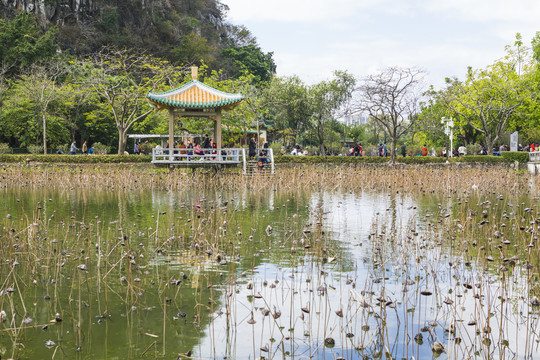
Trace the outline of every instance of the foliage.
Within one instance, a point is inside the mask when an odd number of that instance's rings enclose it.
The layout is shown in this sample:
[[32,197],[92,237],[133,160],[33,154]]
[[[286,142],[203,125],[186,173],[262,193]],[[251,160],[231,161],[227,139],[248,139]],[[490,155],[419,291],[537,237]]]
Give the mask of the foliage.
[[93,111],[90,116],[95,119],[99,119],[105,117],[113,119],[118,133],[118,154],[121,155],[125,151],[127,139],[127,133],[135,123],[146,118],[153,110],[144,99],[149,91],[162,86],[168,80],[174,80],[178,73],[183,72],[172,67],[168,63],[146,55],[134,53],[126,50],[110,49],[105,49],[93,55],[92,61],[94,69],[89,80],[93,89],[104,101],[101,107]]
[[481,148],[482,148],[480,144],[470,144],[466,146],[467,154],[470,155],[476,155],[480,154]]
[[529,154],[528,152],[508,151],[504,151],[502,152],[501,153],[501,157],[506,161],[517,161],[521,163],[527,163],[529,160]]
[[[333,80],[321,82],[309,87],[307,93],[308,101],[309,127],[314,131],[320,153],[325,155],[325,142],[335,142],[337,137],[339,140],[339,133],[332,131],[332,123],[336,116],[336,112],[351,98],[355,81],[354,77],[346,72],[335,71]],[[334,140],[328,135],[334,133]]]
[[272,78],[276,71],[276,66],[274,61],[272,58],[273,54],[272,52],[266,53],[263,52],[260,47],[254,44],[249,44],[242,46],[236,46],[224,49],[222,53],[225,58],[230,60],[234,69],[232,72],[233,76],[238,77],[242,74],[246,73],[253,74],[255,83],[265,82],[269,82]]
[[31,144],[27,146],[27,150],[32,154],[38,154],[42,152],[43,150],[43,148],[41,146],[33,144]]
[[155,147],[157,147],[157,143],[145,142],[141,144],[141,148],[143,153],[150,154]]
[[99,142],[95,142],[91,145],[94,149],[93,150],[94,154],[109,154],[110,152],[110,146],[107,146]]
[[35,17],[29,13],[22,11],[13,20],[9,21],[0,18],[0,51],[0,74],[11,76],[19,74],[21,70],[40,60],[42,60],[52,57],[56,50],[55,39],[58,30],[53,26],[44,32],[39,29]]
[[7,154],[11,153],[11,150],[8,144],[6,143],[0,143],[0,154]]
[[138,156],[126,155],[90,155],[86,156],[78,155],[57,155],[29,154],[24,154],[20,155],[0,155],[0,163],[29,162],[58,163],[74,163],[81,164],[86,163],[93,164],[124,163],[151,163],[152,157],[145,155]]

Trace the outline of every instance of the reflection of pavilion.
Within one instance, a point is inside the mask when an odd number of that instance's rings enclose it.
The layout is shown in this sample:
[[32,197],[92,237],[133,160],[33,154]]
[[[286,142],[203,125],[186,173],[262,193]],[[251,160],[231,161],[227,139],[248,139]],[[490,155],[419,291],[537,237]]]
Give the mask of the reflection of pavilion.
[[[222,126],[221,121],[222,111],[232,109],[244,100],[242,93],[234,94],[223,92],[206,85],[198,80],[198,72],[197,67],[192,67],[192,80],[185,84],[173,90],[161,93],[148,92],[147,99],[157,110],[169,110],[169,129],[168,142],[171,148],[165,149],[153,149],[153,164],[180,165],[194,167],[213,165],[240,164],[246,162],[244,149],[222,148]],[[176,119],[181,117],[200,118],[209,118],[214,120],[214,140],[217,148],[211,148],[192,150],[174,148],[174,123]]]

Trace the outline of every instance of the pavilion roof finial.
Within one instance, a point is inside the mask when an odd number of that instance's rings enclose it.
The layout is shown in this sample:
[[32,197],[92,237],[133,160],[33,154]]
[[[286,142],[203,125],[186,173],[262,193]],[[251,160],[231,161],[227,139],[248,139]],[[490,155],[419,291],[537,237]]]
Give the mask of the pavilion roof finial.
[[192,80],[198,80],[198,67],[196,66],[192,66],[191,69]]

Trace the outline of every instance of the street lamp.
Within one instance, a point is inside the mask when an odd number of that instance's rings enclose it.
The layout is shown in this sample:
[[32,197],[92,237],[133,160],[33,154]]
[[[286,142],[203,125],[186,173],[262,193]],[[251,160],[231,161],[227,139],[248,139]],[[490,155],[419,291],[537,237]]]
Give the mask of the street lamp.
[[450,137],[450,157],[454,156],[453,155],[453,129],[454,123],[452,118],[450,118],[442,117],[441,122],[445,127],[445,134]]

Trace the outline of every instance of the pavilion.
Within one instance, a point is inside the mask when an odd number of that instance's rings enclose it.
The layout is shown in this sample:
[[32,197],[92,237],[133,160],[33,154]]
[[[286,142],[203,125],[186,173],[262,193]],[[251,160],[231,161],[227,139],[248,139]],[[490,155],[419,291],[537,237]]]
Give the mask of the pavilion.
[[[152,152],[152,163],[157,165],[184,166],[193,168],[209,166],[214,167],[221,167],[227,165],[235,166],[242,163],[246,172],[246,164],[248,160],[244,148],[222,148],[222,112],[233,109],[246,98],[240,93],[234,94],[224,92],[213,88],[198,81],[198,67],[192,67],[192,80],[176,89],[161,93],[149,92],[146,97],[147,101],[157,110],[168,110],[169,120],[168,148],[155,148]],[[174,124],[176,119],[181,117],[200,118],[207,118],[212,119],[214,123],[213,136],[216,148],[196,149],[174,148]]]
[[161,93],[154,93],[150,91],[147,95],[147,101],[159,111],[164,110],[168,110],[169,114],[169,141],[170,147],[173,147],[174,141],[174,123],[177,117],[204,117],[214,119],[214,140],[218,149],[222,149],[222,132],[221,115],[223,110],[231,110],[243,101],[244,97],[241,93],[235,94],[228,93],[218,90],[206,85],[198,80],[198,67],[192,67],[192,80],[176,89]]

